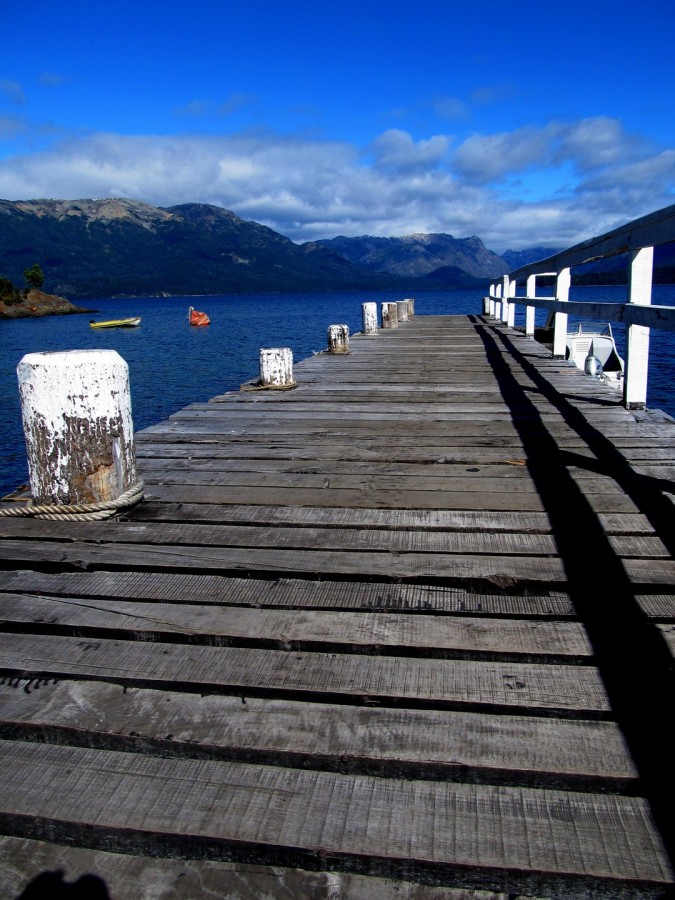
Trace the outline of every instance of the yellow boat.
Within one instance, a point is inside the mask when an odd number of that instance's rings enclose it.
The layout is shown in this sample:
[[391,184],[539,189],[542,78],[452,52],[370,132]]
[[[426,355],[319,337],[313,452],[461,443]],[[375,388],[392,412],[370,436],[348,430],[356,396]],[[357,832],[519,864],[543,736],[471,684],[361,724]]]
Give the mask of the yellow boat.
[[139,325],[141,321],[141,317],[129,317],[131,318],[116,319],[97,322],[90,320],[90,328],[104,328],[127,327],[135,327]]

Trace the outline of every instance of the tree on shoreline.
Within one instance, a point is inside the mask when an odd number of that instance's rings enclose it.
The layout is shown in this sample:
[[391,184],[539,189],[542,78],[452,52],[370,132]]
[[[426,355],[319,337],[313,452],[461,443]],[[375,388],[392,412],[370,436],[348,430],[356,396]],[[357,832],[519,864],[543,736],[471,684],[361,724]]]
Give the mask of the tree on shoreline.
[[21,293],[19,289],[15,287],[11,280],[3,276],[0,276],[0,303],[3,303],[8,306],[18,303],[21,299]]
[[45,279],[44,274],[39,264],[36,262],[33,266],[24,270],[24,277],[29,286],[29,289],[35,289],[39,290],[43,286]]

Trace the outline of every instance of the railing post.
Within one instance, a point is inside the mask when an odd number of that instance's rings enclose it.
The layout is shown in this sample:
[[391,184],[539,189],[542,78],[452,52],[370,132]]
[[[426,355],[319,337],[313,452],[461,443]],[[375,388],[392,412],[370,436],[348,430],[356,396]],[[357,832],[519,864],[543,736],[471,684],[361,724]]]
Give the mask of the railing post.
[[[507,322],[508,326],[513,327],[515,324],[515,319],[516,303],[508,303],[507,310]],[[512,298],[516,296],[517,282],[515,279],[509,281],[509,288],[508,297]]]
[[495,318],[501,319],[502,301],[501,301],[503,285],[502,282],[496,283],[495,292]]
[[[646,405],[649,353],[650,331],[649,327],[629,324],[626,331],[626,352],[623,405],[629,409],[644,409]],[[628,283],[628,302],[637,305],[651,305],[653,258],[653,247],[645,247],[631,252]]]
[[[527,305],[526,308],[526,313],[525,334],[529,336],[533,336],[535,331],[535,307]],[[536,295],[536,274],[528,276],[526,284],[526,296],[534,298]]]
[[[554,359],[564,359],[566,354],[566,341],[568,317],[567,313],[556,312],[554,320],[554,331],[553,350],[552,355]],[[569,267],[561,269],[557,274],[556,287],[556,300],[565,302],[569,300],[569,292],[571,281],[571,271]]]
[[510,295],[510,283],[508,275],[504,275],[502,281],[502,297],[501,320],[504,324],[508,324],[509,310],[509,304],[508,299]]

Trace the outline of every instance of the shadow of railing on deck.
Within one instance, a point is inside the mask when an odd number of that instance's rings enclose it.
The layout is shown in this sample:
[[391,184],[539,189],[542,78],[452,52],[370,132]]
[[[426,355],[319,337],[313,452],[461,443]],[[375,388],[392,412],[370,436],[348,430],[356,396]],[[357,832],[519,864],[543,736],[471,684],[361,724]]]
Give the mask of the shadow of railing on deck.
[[[501,327],[471,315],[499,385],[504,402],[513,414],[513,423],[522,442],[532,480],[549,515],[553,534],[566,575],[569,593],[580,623],[586,629],[614,716],[621,729],[638,770],[642,790],[649,803],[671,861],[675,865],[675,774],[670,733],[674,694],[673,657],[661,632],[648,618],[638,602],[633,583],[604,530],[600,518],[568,469],[583,460],[585,465],[612,477],[650,523],[672,556],[675,545],[672,502],[660,492],[658,480],[634,472],[619,450],[553,387]],[[506,363],[504,353],[517,362],[539,391],[558,411],[566,425],[582,439],[597,458],[592,462],[561,449],[532,400]]]

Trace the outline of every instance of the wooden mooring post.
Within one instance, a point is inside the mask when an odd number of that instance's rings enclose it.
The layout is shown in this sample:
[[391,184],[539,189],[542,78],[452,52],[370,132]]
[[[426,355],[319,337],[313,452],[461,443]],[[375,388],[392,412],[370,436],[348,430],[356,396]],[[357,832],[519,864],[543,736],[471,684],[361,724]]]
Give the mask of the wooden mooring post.
[[408,300],[401,300],[396,303],[397,307],[398,323],[409,321],[409,313]]
[[398,327],[398,307],[396,302],[385,302],[381,304],[382,326],[383,329],[394,329]]
[[288,388],[296,386],[293,377],[293,356],[291,348],[262,348],[259,352],[260,387],[272,388]]
[[367,302],[362,304],[363,334],[378,334],[377,306],[376,302]]
[[349,327],[345,324],[337,324],[329,326],[328,331],[328,351],[333,354],[349,353]]
[[126,362],[113,350],[78,350],[73,351],[31,353],[23,357],[17,369],[31,490],[35,502],[39,504],[82,504],[115,501],[137,483],[128,368]]

